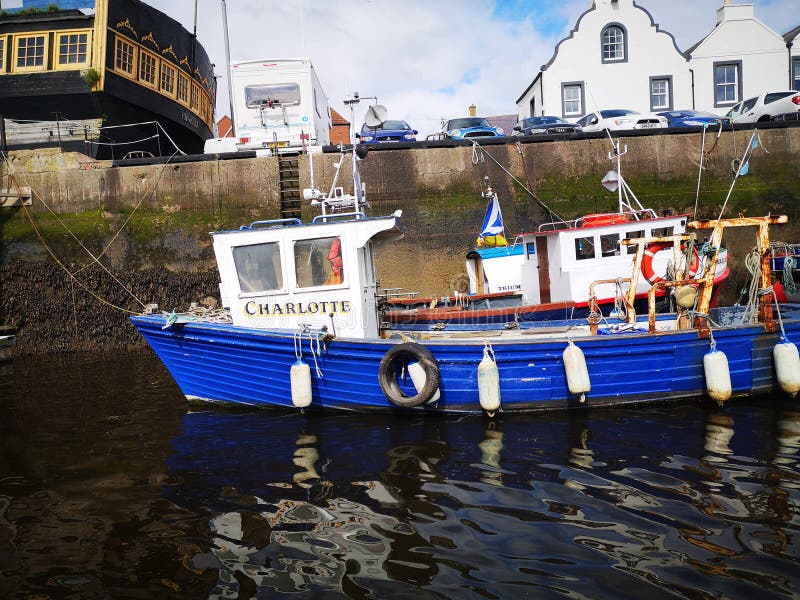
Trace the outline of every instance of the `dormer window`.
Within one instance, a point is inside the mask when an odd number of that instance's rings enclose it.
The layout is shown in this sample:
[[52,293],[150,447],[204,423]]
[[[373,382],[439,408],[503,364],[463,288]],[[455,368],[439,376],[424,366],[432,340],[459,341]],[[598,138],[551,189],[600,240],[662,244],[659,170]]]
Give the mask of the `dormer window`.
[[623,26],[619,24],[610,24],[602,30],[601,37],[602,63],[615,62],[623,62],[627,61],[627,45],[626,32]]

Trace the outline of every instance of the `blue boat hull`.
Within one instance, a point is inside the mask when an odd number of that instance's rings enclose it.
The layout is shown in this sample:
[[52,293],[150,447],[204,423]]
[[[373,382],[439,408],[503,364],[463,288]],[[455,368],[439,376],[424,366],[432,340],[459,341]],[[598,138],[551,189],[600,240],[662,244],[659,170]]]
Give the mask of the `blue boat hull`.
[[[710,348],[710,340],[700,339],[695,330],[654,334],[631,333],[572,338],[585,355],[592,387],[583,404],[569,392],[562,356],[568,338],[548,339],[533,333],[510,339],[491,340],[499,372],[503,412],[546,410],[662,401],[706,397],[703,358]],[[291,408],[290,369],[296,358],[293,332],[266,331],[219,324],[196,322],[175,324],[164,330],[165,317],[156,315],[131,318],[190,400],[285,409]],[[356,411],[397,411],[381,390],[378,374],[380,360],[398,340],[363,340],[333,339],[314,357],[307,336],[303,341],[304,361],[312,367],[312,407]],[[422,341],[437,360],[441,380],[439,400],[411,410],[431,412],[482,413],[478,398],[477,367],[483,356],[484,342],[479,336],[466,339],[439,339]],[[779,333],[765,333],[762,325],[714,328],[715,345],[727,355],[734,395],[765,393],[774,390],[773,348],[779,340]],[[784,324],[789,340],[800,339],[800,322],[784,314]]]

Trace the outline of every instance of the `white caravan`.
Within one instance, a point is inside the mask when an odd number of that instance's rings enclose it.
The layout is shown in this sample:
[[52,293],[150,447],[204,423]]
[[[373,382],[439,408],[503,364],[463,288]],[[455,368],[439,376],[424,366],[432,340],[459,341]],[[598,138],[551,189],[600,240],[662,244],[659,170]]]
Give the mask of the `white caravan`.
[[212,153],[294,147],[322,146],[330,143],[331,120],[329,103],[310,60],[306,58],[290,59],[256,60],[231,63],[231,71],[233,118],[233,137],[206,140],[205,153]]

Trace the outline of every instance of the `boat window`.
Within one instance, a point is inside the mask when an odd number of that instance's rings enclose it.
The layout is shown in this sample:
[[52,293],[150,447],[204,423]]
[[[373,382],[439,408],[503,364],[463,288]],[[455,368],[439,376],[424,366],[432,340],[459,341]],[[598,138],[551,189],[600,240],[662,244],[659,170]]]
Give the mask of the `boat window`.
[[273,242],[246,246],[233,247],[232,252],[240,284],[241,291],[245,293],[254,292],[261,292],[279,290],[283,288],[283,284],[279,245]]
[[247,108],[255,108],[279,106],[295,106],[300,104],[300,86],[296,83],[253,85],[245,87],[245,100]]
[[[640,230],[638,231],[630,231],[625,234],[625,239],[630,239],[645,238],[645,230]],[[627,254],[635,254],[638,246],[632,245],[627,247]]]
[[528,257],[533,256],[536,254],[536,246],[535,242],[528,242],[526,245],[526,253]]
[[343,280],[343,264],[340,240],[337,236],[310,240],[295,241],[294,247],[296,282],[299,288],[341,284]]
[[578,260],[591,259],[595,258],[595,247],[593,237],[583,237],[575,239],[576,259]]
[[663,228],[654,228],[652,231],[652,237],[668,237],[673,235],[673,227],[665,227]]
[[619,240],[619,234],[608,234],[600,236],[600,241],[602,256],[616,256],[620,255]]

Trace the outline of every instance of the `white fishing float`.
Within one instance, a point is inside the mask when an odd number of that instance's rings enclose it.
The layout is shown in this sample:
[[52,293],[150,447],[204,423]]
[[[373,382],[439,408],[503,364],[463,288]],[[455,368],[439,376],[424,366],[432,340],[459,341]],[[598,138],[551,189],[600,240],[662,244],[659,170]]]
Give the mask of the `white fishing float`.
[[714,400],[721,404],[730,398],[732,394],[732,387],[728,362],[726,354],[716,348],[716,343],[712,338],[710,350],[703,356],[703,363],[707,393]]
[[794,398],[800,390],[800,357],[796,345],[783,336],[777,345],[774,346],[773,355],[777,380],[782,390]]
[[484,347],[483,358],[479,364],[477,369],[478,391],[480,406],[491,418],[500,409],[501,403],[499,372],[498,368],[494,359],[494,351],[487,342]]
[[585,402],[586,394],[590,392],[591,386],[588,369],[583,351],[569,339],[567,348],[564,351],[562,356],[566,373],[569,392],[574,395],[579,397],[581,403]]

